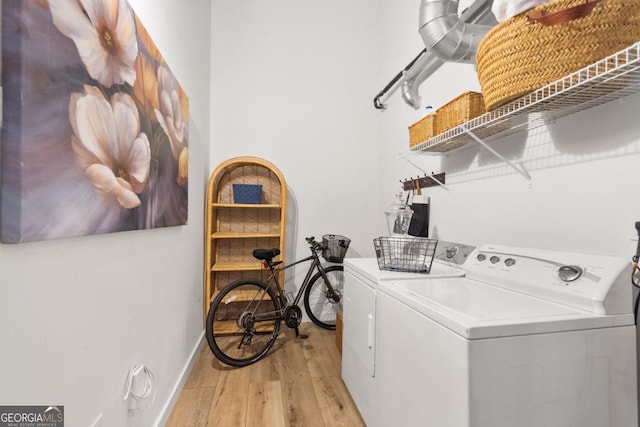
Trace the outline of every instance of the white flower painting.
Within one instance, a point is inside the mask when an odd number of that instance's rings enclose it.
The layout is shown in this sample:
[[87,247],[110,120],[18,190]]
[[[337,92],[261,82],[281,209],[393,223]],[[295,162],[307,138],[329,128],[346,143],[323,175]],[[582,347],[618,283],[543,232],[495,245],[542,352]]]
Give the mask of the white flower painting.
[[135,30],[135,24],[132,14],[125,0],[80,0],[76,1],[64,0],[49,0],[49,6],[54,24],[61,33],[73,40],[89,75],[107,88],[113,85],[127,83],[133,87],[136,78],[134,63],[138,54],[138,47]]
[[183,225],[187,220],[188,182],[188,99],[144,27],[126,0],[3,0],[2,19],[4,103],[2,137],[0,148],[0,236],[3,243],[16,243],[113,232]]
[[[112,194],[122,206],[128,209],[139,207],[141,203],[137,195],[143,191],[149,175],[151,156],[149,142],[144,132],[140,132],[140,122],[137,108],[133,100],[127,93],[116,92],[109,102],[99,90],[92,86],[85,86],[85,92],[72,94],[69,108],[72,127],[74,132],[72,136],[72,146],[87,173],[87,177],[98,191]],[[101,117],[100,122],[92,119],[96,117]]]

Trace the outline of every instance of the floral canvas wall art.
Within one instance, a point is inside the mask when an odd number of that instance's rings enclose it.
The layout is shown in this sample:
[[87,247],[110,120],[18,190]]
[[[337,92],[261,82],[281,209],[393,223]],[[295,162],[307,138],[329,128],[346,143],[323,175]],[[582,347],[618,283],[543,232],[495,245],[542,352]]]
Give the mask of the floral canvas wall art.
[[3,117],[0,147],[0,238],[7,244],[113,232],[183,225],[187,220],[188,182],[188,98],[142,24],[126,0],[2,0],[2,59]]

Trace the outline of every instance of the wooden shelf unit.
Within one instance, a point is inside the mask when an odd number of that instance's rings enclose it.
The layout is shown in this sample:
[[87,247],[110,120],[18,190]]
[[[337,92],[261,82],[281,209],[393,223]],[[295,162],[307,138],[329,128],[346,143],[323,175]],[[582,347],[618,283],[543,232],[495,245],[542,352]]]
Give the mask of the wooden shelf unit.
[[[205,222],[205,265],[204,318],[206,318],[210,305],[217,292],[234,280],[245,277],[266,279],[266,275],[261,263],[251,255],[254,248],[280,248],[281,254],[276,260],[284,260],[287,204],[287,187],[283,176],[277,167],[263,159],[255,157],[236,157],[221,163],[211,175],[207,188]],[[262,200],[260,204],[234,204],[232,184],[262,184]]]

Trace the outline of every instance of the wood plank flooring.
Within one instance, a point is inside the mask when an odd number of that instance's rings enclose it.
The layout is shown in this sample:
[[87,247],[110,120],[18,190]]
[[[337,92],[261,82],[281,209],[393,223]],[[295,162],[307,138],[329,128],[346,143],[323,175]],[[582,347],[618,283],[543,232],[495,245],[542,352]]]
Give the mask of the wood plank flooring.
[[218,361],[205,343],[167,423],[166,427],[190,427],[213,426],[236,427],[334,427],[343,426],[354,427],[365,426],[341,378],[341,359],[335,341],[335,331],[323,330],[310,323],[303,323],[299,329],[310,336],[304,340],[295,338],[295,333],[283,324],[277,341],[267,356],[259,362],[244,368],[231,368]]

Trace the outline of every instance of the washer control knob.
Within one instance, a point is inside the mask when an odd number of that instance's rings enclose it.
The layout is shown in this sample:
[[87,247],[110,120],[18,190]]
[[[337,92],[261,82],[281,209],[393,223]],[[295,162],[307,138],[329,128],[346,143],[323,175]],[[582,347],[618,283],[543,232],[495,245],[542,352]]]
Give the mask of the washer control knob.
[[458,247],[454,246],[450,246],[445,249],[445,257],[448,259],[455,257],[458,252]]
[[500,258],[499,257],[494,255],[494,256],[491,257],[490,260],[491,263],[494,264],[498,263],[500,260]]
[[507,267],[511,267],[512,266],[516,263],[515,259],[511,258],[506,258],[504,262]]
[[476,259],[481,262],[485,260],[486,259],[486,255],[481,253],[477,255]]
[[570,282],[574,281],[580,277],[583,273],[583,269],[576,265],[562,265],[558,270],[558,275],[561,280],[565,282]]

